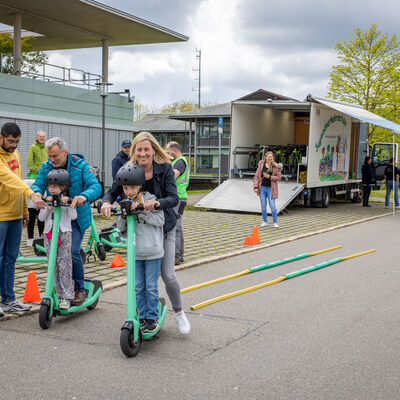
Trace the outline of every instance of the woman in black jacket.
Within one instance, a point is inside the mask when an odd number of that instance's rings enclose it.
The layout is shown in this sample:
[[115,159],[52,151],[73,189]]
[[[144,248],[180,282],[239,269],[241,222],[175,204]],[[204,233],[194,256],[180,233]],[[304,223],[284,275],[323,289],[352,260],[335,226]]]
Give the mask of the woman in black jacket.
[[372,186],[375,184],[375,174],[373,169],[371,165],[371,159],[368,155],[367,157],[366,155],[364,163],[362,167],[362,175],[363,197],[363,206],[366,207],[371,207],[369,204],[369,198],[371,191]]
[[[134,139],[132,145],[130,163],[136,163],[144,169],[146,181],[142,190],[154,194],[158,200],[151,200],[147,200],[144,205],[145,210],[149,211],[154,209],[156,201],[160,203],[159,209],[163,210],[165,215],[164,236],[164,256],[162,260],[161,275],[166,287],[167,294],[172,304],[174,310],[179,331],[183,334],[189,333],[190,329],[190,325],[183,311],[181,299],[180,286],[175,273],[175,266],[174,264],[175,256],[176,215],[173,209],[179,202],[176,186],[174,173],[168,156],[151,133],[147,132],[141,132]],[[118,185],[114,182],[112,186],[105,195],[103,199],[102,212],[109,219],[111,215],[112,205],[119,195],[123,192],[122,187]]]

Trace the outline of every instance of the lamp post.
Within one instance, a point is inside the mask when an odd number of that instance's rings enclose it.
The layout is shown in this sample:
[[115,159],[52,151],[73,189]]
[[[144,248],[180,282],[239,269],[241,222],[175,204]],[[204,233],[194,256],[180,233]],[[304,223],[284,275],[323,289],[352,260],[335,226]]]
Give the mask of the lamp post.
[[105,82],[101,82],[97,84],[100,88],[101,91],[100,94],[102,101],[102,124],[101,147],[101,172],[100,176],[102,185],[104,191],[105,183],[105,146],[106,148],[105,139],[105,131],[106,103],[106,99],[109,94],[127,94],[128,102],[133,102],[135,97],[130,95],[130,89],[126,89],[120,92],[109,92],[107,87],[112,85],[112,83]]
[[100,94],[102,101],[102,124],[101,147],[101,172],[100,176],[102,185],[104,191],[105,183],[105,106],[106,98],[108,95],[108,86],[112,85],[111,83],[105,82],[101,82],[97,84],[100,88],[101,91]]

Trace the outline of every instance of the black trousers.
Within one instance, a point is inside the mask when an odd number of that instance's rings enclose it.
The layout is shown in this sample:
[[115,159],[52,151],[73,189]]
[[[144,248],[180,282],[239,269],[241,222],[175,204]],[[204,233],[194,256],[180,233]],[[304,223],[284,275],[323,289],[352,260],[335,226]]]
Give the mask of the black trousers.
[[371,191],[371,186],[368,184],[363,184],[363,206],[367,206],[368,204]]
[[[28,208],[29,216],[29,220],[27,228],[28,230],[28,238],[33,240],[34,236],[34,232],[35,222],[39,212],[37,209],[32,208]],[[41,236],[43,232],[44,228],[44,222],[37,219],[37,223],[39,232],[39,236]]]

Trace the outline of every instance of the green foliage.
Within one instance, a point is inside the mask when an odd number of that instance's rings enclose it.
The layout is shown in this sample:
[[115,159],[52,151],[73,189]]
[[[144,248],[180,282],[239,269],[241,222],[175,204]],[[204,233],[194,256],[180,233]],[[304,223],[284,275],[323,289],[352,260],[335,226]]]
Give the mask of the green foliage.
[[137,101],[135,101],[134,106],[134,119],[135,121],[138,120],[145,118],[147,114],[151,112],[150,108],[146,105]]
[[197,104],[192,101],[188,101],[182,100],[180,101],[176,101],[170,104],[164,105],[160,110],[161,113],[179,113],[188,111],[192,111],[197,109]]
[[[364,32],[359,28],[354,28],[355,38],[349,42],[337,43],[335,47],[340,64],[333,66],[328,87],[328,97],[362,105],[366,109],[392,121],[400,121],[400,43],[396,35],[383,34],[377,29],[377,25],[371,24],[370,28]],[[381,141],[387,141],[386,136],[391,133],[370,126],[369,138],[370,142]]]
[[[22,60],[22,70],[26,72],[31,72],[38,73],[37,66],[47,62],[48,58],[47,54],[43,52],[39,51],[32,51],[32,43],[35,39],[34,37],[30,36],[22,38],[21,42]],[[9,33],[0,33],[0,51],[4,56],[2,60],[2,73],[13,74],[13,36]]]

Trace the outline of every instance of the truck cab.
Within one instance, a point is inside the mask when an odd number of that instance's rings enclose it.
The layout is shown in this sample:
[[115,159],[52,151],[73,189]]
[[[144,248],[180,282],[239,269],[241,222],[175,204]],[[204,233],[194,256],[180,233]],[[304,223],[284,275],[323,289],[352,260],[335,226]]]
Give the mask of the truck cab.
[[376,182],[378,185],[382,185],[384,181],[384,172],[387,166],[389,166],[391,157],[395,160],[395,165],[397,165],[398,151],[398,143],[387,143],[377,142],[373,144],[371,152],[371,159],[373,167],[375,172]]

